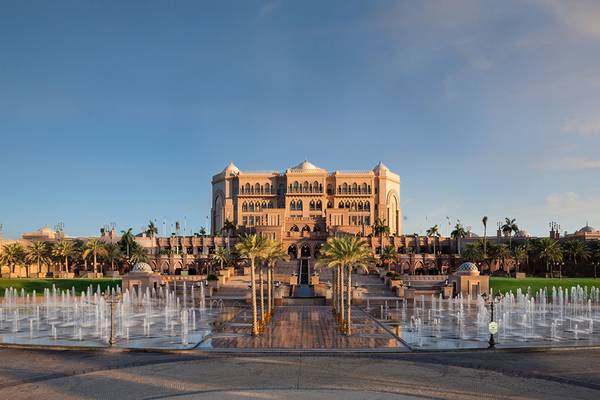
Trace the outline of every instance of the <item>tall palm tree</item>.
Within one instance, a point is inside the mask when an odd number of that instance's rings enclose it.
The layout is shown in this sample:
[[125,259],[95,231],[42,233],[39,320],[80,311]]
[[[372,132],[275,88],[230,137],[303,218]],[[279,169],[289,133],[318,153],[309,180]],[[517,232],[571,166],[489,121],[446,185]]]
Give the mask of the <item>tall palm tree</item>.
[[62,239],[55,244],[52,249],[52,254],[57,257],[61,257],[64,261],[65,268],[65,272],[69,273],[69,266],[68,262],[70,257],[74,256],[75,252],[75,246],[73,242]]
[[563,258],[563,251],[558,241],[552,238],[540,238],[536,243],[536,256],[540,261],[545,262],[546,266],[546,271],[549,272],[549,265],[552,263],[562,262]]
[[568,259],[574,262],[573,263],[577,265],[578,261],[587,261],[591,257],[591,253],[585,242],[581,240],[571,240],[564,243],[563,246],[564,252]]
[[462,259],[470,261],[475,262],[479,261],[485,258],[483,252],[483,247],[482,242],[478,242],[472,243],[466,245],[464,250],[462,253]]
[[[39,242],[34,242],[26,249],[25,260],[29,263],[33,263],[37,264],[38,270],[38,274],[41,270],[41,263],[49,263],[49,248],[47,242],[37,241]],[[29,269],[28,267],[26,273],[29,278]]]
[[426,237],[433,238],[433,243],[434,261],[436,265],[436,269],[437,267],[437,260],[436,243],[437,239],[440,235],[438,226],[437,224],[427,229],[426,233]]
[[9,266],[12,273],[15,273],[15,269],[16,265],[22,262],[24,258],[24,251],[22,246],[18,243],[12,243],[3,246],[3,250],[0,256],[0,262]]
[[509,237],[509,249],[512,249],[512,235],[518,233],[519,229],[518,225],[516,223],[516,219],[512,219],[507,217],[505,218],[505,222],[501,227],[501,231],[506,235]]
[[107,243],[106,242],[105,247],[106,252],[103,257],[111,266],[111,271],[115,271],[115,262],[119,261],[122,257],[122,253],[120,248],[117,244],[111,243]]
[[467,234],[467,232],[464,228],[461,223],[457,223],[454,228],[454,229],[451,233],[451,238],[455,239],[457,242],[457,248],[458,254],[460,257],[461,253],[461,239],[465,238]]
[[158,233],[158,229],[154,222],[150,220],[146,230],[146,235],[152,238],[154,238]]
[[346,313],[344,317],[343,300],[341,310],[344,329],[344,334],[351,335],[351,327],[352,273],[352,269],[356,267],[368,268],[368,264],[373,262],[373,255],[370,248],[360,238],[353,236],[344,236],[337,238],[329,238],[322,248],[321,253],[325,265],[331,268],[345,269],[347,278],[346,283]]
[[264,257],[268,247],[267,245],[267,241],[264,237],[253,234],[248,234],[241,237],[239,242],[235,246],[235,248],[243,258],[247,259],[250,263],[251,273],[251,287],[252,309],[252,336],[258,336],[259,332],[257,317],[256,280],[256,275],[255,266],[256,260]]
[[267,264],[267,287],[268,285],[267,294],[267,315],[269,318],[274,309],[273,282],[273,276],[275,267],[277,262],[287,260],[288,256],[282,247],[281,243],[271,240],[270,240],[268,244],[268,249],[265,256],[265,260]]
[[223,226],[222,231],[222,233],[225,233],[227,238],[227,246],[229,249],[230,237],[230,236],[234,235],[236,231],[237,228],[235,224],[227,219],[226,219]]
[[135,244],[131,247],[130,251],[130,255],[128,258],[128,264],[133,265],[140,262],[147,262],[148,258],[146,250],[136,242],[133,243]]
[[489,217],[485,216],[482,218],[482,222],[484,229],[483,245],[483,249],[484,255],[483,253],[484,258],[487,258],[487,226],[488,218]]
[[121,231],[122,235],[119,241],[119,245],[120,244],[122,249],[125,250],[125,253],[128,258],[130,257],[130,252],[131,248],[135,242],[135,238],[132,232],[132,228],[128,228],[125,232],[124,230]]
[[95,238],[90,240],[85,244],[84,249],[82,253],[83,258],[87,258],[91,254],[93,258],[93,273],[97,273],[97,257],[99,256],[104,257],[107,253],[104,243],[98,239]]

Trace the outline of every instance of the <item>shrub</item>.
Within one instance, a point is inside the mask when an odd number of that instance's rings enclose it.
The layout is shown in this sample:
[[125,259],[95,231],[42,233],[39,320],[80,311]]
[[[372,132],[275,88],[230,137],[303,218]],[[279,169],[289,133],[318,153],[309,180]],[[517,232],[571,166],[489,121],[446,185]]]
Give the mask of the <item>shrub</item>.
[[208,274],[207,280],[210,281],[218,281],[219,278],[214,274],[210,274],[209,276]]

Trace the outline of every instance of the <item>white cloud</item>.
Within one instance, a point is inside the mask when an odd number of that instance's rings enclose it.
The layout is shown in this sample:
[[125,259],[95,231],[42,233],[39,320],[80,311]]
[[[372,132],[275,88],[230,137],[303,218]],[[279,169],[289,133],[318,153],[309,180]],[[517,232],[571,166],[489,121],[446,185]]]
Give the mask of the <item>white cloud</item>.
[[538,163],[538,167],[543,170],[566,170],[570,171],[575,170],[579,170],[600,169],[600,159],[592,159],[584,157],[560,157],[562,158],[552,159]]
[[591,219],[597,219],[600,213],[600,209],[598,206],[600,203],[600,196],[592,196],[582,197],[574,192],[559,192],[549,194],[545,200],[545,209],[547,214],[558,216],[576,216],[584,220]]
[[569,133],[574,133],[586,137],[596,136],[600,136],[600,119],[572,119],[566,123],[563,127],[563,131]]

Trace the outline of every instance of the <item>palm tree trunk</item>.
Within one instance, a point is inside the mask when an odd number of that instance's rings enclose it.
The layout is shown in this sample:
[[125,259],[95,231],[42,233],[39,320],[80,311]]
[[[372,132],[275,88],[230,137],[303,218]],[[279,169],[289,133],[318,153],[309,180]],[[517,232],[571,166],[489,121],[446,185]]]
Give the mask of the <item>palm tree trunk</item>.
[[349,336],[351,335],[351,304],[352,296],[351,287],[351,283],[352,267],[348,265],[347,278],[347,302],[346,309],[347,307],[346,328],[346,335]]
[[251,258],[251,291],[252,313],[252,336],[258,336],[259,332],[258,330],[257,313],[257,309],[256,286],[256,275],[255,271],[254,258]]
[[93,273],[96,274],[97,270],[97,255],[94,251],[93,258]]
[[270,317],[272,313],[273,309],[273,285],[272,272],[272,268],[268,267],[267,274],[267,287],[268,285],[267,292],[267,316]]
[[69,272],[68,261],[68,257],[65,257],[65,272],[67,273]]
[[332,268],[332,306],[334,313],[336,312],[337,304],[337,273],[336,268]]
[[260,266],[259,267],[259,284],[260,298],[260,302],[261,324],[265,325],[264,324],[265,318],[264,295],[264,285],[263,281],[264,281],[263,269],[262,265]]
[[338,312],[339,320],[340,318],[340,323],[343,328],[344,324],[345,316],[344,297],[345,293],[344,292],[344,267],[343,265],[339,267],[339,287],[338,285],[339,293],[340,307]]

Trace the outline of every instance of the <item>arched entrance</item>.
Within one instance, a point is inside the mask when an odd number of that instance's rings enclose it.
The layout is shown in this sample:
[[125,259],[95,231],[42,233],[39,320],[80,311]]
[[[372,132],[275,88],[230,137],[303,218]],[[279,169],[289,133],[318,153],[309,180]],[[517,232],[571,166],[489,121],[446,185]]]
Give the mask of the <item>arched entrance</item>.
[[290,245],[288,248],[288,249],[287,253],[291,260],[292,259],[296,259],[298,255],[297,249],[296,245]]
[[311,256],[311,250],[309,245],[308,244],[304,244],[301,248],[301,257],[304,258],[310,258]]

